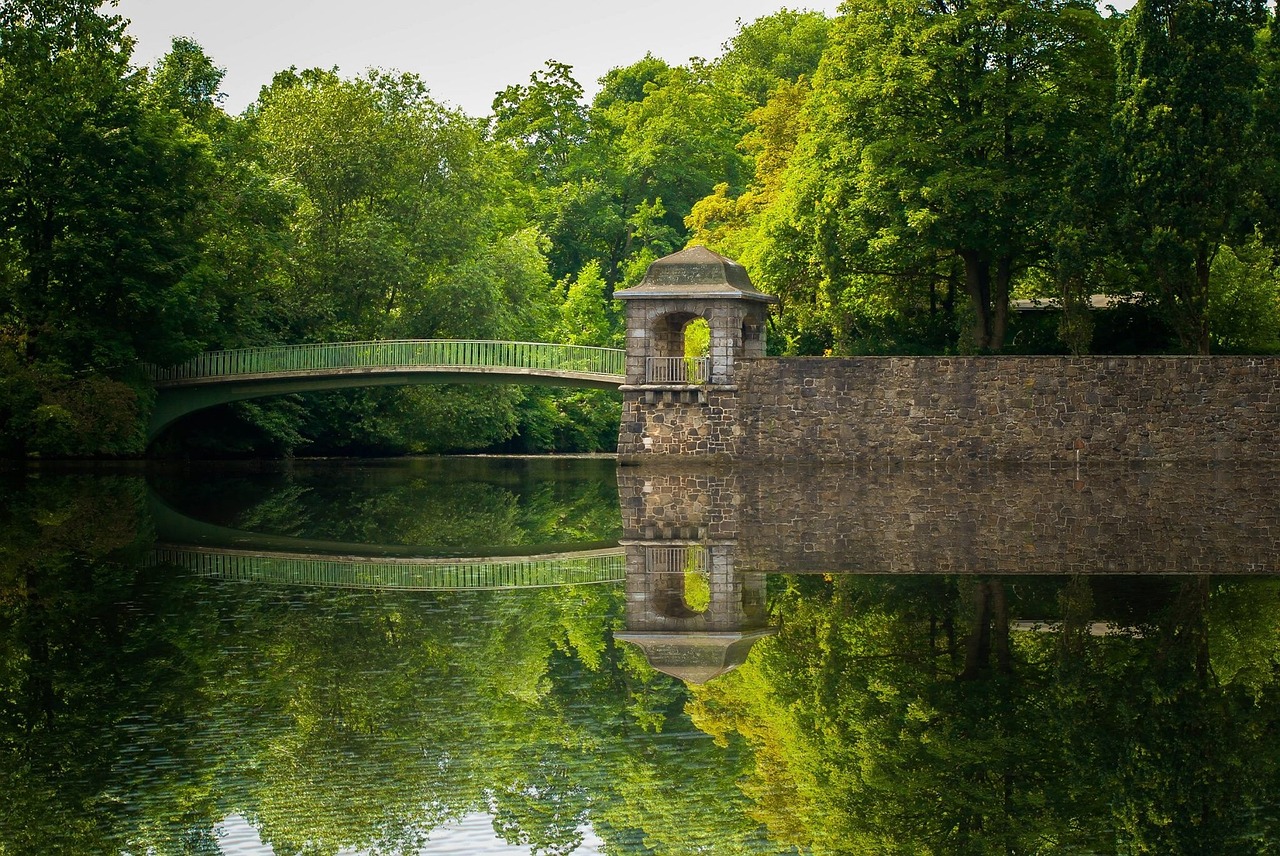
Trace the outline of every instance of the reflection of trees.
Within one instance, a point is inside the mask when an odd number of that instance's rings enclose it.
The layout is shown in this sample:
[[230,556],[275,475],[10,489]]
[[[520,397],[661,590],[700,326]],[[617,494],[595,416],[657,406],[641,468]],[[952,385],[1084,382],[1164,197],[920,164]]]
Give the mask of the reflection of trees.
[[445,550],[613,540],[621,534],[613,462],[581,459],[557,470],[537,461],[452,461],[424,460],[396,467],[304,466],[270,476],[220,475],[176,482],[158,478],[157,487],[162,496],[193,518],[256,532],[374,544],[413,544]]
[[[823,853],[1261,853],[1274,846],[1280,719],[1276,678],[1280,647],[1280,583],[1268,579],[1150,578],[1138,581],[1029,579],[1001,580],[838,577],[828,582],[803,577],[775,602],[783,630],[735,673],[695,690],[690,709],[696,723],[721,741],[738,734],[754,747],[754,769],[742,784],[759,818],[777,839]],[[1063,626],[1057,633],[1008,633],[1008,617],[1020,609],[1043,610],[1050,603]],[[1104,637],[1091,635],[1087,624],[1107,609],[1133,631]]]
[[[756,852],[760,837],[732,783],[743,771],[739,744],[722,751],[687,722],[684,688],[647,668],[638,654],[612,643],[609,628],[621,625],[621,592],[599,586],[502,593],[385,593],[274,589],[194,580],[170,568],[142,568],[127,552],[137,533],[134,508],[121,512],[119,525],[92,512],[143,495],[141,483],[107,486],[75,516],[49,515],[58,502],[7,511],[6,558],[22,550],[21,567],[5,563],[0,631],[0,784],[7,796],[0,818],[0,852],[47,853],[217,853],[214,826],[233,812],[249,818],[278,853],[413,852],[437,824],[472,811],[492,811],[499,834],[548,854],[568,852],[588,821],[616,852],[680,852],[686,842],[701,842],[721,853]],[[93,542],[89,525],[69,544],[64,527],[95,518],[104,534]]]

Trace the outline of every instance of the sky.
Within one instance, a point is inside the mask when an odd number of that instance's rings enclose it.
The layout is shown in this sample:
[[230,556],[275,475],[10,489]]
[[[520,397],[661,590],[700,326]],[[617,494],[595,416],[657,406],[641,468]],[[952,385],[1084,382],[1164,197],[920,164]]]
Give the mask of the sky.
[[147,66],[166,52],[174,35],[193,37],[220,68],[225,68],[223,106],[232,114],[242,111],[277,71],[290,67],[339,67],[344,76],[355,76],[370,66],[414,72],[424,79],[433,97],[475,116],[487,116],[495,93],[514,83],[523,83],[550,58],[569,64],[590,98],[595,91],[595,81],[611,68],[630,64],[650,52],[672,63],[684,63],[692,56],[715,57],[738,30],[737,19],[747,23],[786,6],[835,13],[839,0],[561,0],[490,2],[483,0],[359,0],[221,0],[215,3],[186,0],[119,0],[114,11],[132,21],[128,31],[136,40],[134,63]]
[[[530,856],[532,848],[528,846],[514,846],[501,841],[493,831],[493,816],[482,813],[474,813],[465,816],[458,821],[438,827],[431,832],[428,842],[419,852],[418,856]],[[273,856],[274,850],[263,842],[258,832],[243,816],[233,814],[223,821],[216,831],[220,852],[226,856]],[[601,856],[604,843],[588,828],[583,828],[583,843],[575,850],[573,856]],[[344,850],[338,856],[362,856],[354,851]]]

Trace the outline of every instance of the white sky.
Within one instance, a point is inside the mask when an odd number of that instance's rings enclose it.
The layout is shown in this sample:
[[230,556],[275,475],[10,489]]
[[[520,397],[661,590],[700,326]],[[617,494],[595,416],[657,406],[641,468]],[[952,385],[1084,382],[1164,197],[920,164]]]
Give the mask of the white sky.
[[[499,839],[492,829],[493,816],[483,813],[474,813],[465,816],[457,822],[439,827],[430,834],[428,844],[419,852],[419,856],[530,856],[532,847],[509,845]],[[274,850],[262,842],[259,832],[242,816],[233,814],[225,819],[216,830],[219,837],[219,849],[226,856],[273,856]],[[601,856],[604,843],[589,827],[582,830],[583,842],[574,852],[573,856]],[[339,856],[359,856],[351,851],[344,850]]]
[[131,20],[129,32],[136,40],[134,63],[146,66],[166,52],[173,35],[189,36],[199,42],[217,65],[226,69],[224,107],[234,114],[242,110],[280,69],[337,66],[345,76],[354,76],[370,66],[419,73],[436,100],[452,104],[475,116],[488,115],[494,94],[509,85],[523,82],[549,58],[568,63],[590,98],[597,79],[611,68],[630,64],[648,52],[676,64],[693,56],[714,57],[737,31],[737,19],[749,22],[784,7],[816,9],[834,15],[839,0],[530,0],[515,3],[490,0],[359,0],[221,0],[215,3],[186,0],[118,0],[115,12]]

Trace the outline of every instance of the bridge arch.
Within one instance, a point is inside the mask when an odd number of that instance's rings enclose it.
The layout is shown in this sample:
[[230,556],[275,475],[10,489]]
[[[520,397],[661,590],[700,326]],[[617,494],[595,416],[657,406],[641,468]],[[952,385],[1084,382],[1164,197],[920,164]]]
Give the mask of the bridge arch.
[[208,352],[177,366],[149,369],[158,396],[146,432],[151,442],[169,425],[184,415],[224,403],[285,394],[369,386],[386,386],[431,383],[505,384],[510,383],[608,389],[617,389],[624,381],[624,352],[618,349],[558,344],[475,340],[393,340],[280,346]]
[[625,551],[614,542],[534,548],[524,552],[501,555],[450,557],[437,556],[410,545],[356,544],[243,531],[187,517],[150,492],[148,506],[158,539],[150,560],[154,563],[184,567],[198,575],[226,580],[274,584],[365,589],[425,591],[532,588],[598,584],[618,584],[625,579]]

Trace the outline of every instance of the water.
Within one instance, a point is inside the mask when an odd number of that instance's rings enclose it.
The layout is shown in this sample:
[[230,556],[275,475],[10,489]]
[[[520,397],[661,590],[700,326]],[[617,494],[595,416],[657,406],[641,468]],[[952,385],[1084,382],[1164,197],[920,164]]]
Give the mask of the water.
[[[1255,468],[1182,470],[858,470],[618,471],[607,459],[414,461],[39,472],[0,480],[0,854],[389,853],[1269,853],[1280,845],[1276,794],[1280,783],[1280,526],[1273,473]],[[419,590],[444,579],[470,588]]]

